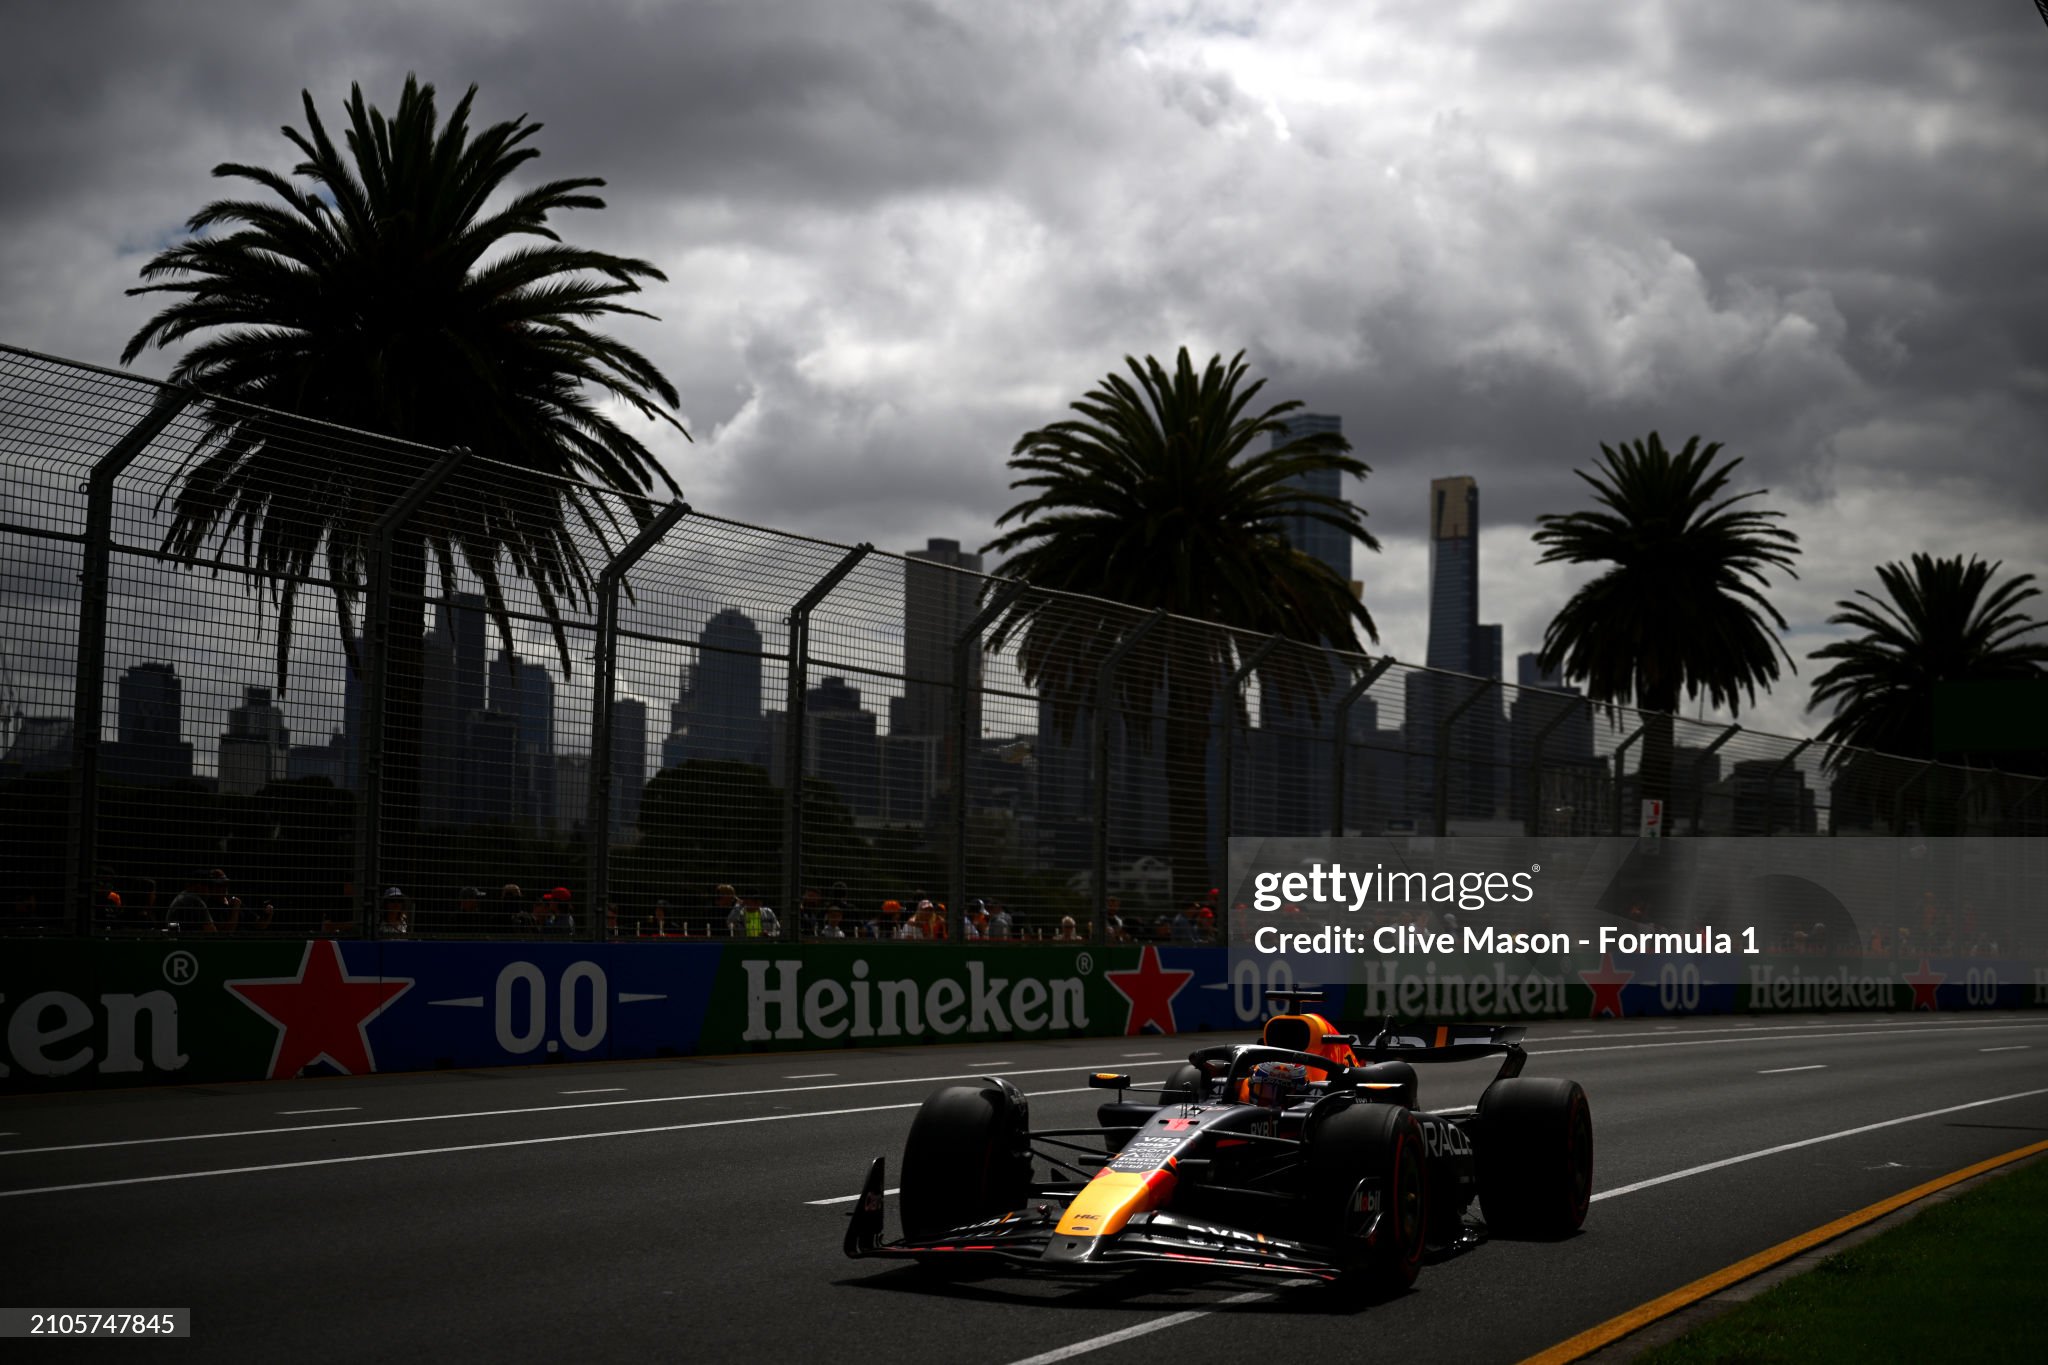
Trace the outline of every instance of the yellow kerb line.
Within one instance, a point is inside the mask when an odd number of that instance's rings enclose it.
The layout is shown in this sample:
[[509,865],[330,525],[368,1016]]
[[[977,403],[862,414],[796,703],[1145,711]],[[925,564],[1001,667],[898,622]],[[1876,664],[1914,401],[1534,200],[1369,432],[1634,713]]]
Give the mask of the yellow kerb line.
[[1524,1360],[1520,1365],[1566,1365],[1730,1286],[1903,1207],[1983,1173],[2048,1150],[2048,1141],[2042,1141],[1996,1156],[1909,1189],[1788,1240],[1641,1305]]

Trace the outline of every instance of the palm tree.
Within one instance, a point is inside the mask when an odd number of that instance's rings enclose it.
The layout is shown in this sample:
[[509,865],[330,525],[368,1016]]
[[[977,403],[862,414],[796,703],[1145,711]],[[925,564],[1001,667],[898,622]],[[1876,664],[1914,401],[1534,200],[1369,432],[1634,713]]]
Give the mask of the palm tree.
[[[619,301],[664,276],[648,262],[566,245],[546,221],[554,211],[603,207],[594,178],[556,180],[514,193],[508,179],[539,152],[529,142],[542,126],[520,117],[471,133],[472,86],[442,123],[432,87],[409,77],[392,117],[367,105],[359,85],[351,90],[344,155],[302,92],[307,131],[283,129],[303,157],[290,178],[259,166],[219,164],[214,176],[254,183],[270,198],[214,201],[188,220],[191,238],[154,256],[133,293],[174,297],[129,340],[121,360],[207,333],[176,362],[171,378],[204,394],[202,438],[167,492],[172,518],[165,546],[192,563],[206,553],[243,556],[278,602],[278,688],[285,688],[296,590],[322,563],[335,591],[345,651],[356,661],[351,613],[364,588],[368,529],[397,493],[449,447],[464,446],[498,465],[463,475],[415,518],[401,538],[385,624],[390,650],[386,768],[387,818],[402,831],[416,818],[426,563],[430,551],[451,586],[457,554],[482,583],[489,609],[510,648],[500,563],[529,583],[569,668],[561,606],[585,599],[593,577],[575,533],[651,516],[644,503],[601,496],[591,486],[633,494],[675,485],[649,450],[589,399],[594,388],[671,427],[678,394],[648,358],[590,325],[611,315],[649,316]],[[255,406],[416,442],[366,454],[359,442],[307,442]]]
[[1702,446],[1695,435],[1674,455],[1653,431],[1647,439],[1602,450],[1595,471],[1574,470],[1594,490],[1595,509],[1540,516],[1534,540],[1546,549],[1539,561],[1612,565],[1575,592],[1546,628],[1540,665],[1584,685],[1594,701],[1636,705],[1646,712],[1640,772],[1642,798],[1668,798],[1674,747],[1673,716],[1683,698],[1700,697],[1732,712],[1778,678],[1780,658],[1793,667],[1790,656],[1765,619],[1782,631],[1786,622],[1763,594],[1771,567],[1793,573],[1798,536],[1774,523],[1783,513],[1740,506],[1766,490],[1723,496],[1740,458],[1715,466],[1721,443]]
[[[1876,567],[1884,596],[1858,589],[1857,600],[1841,599],[1829,623],[1861,632],[1818,649],[1808,657],[1833,662],[1815,681],[1809,709],[1834,708],[1819,738],[1829,746],[1828,766],[1841,771],[1858,765],[1859,749],[1923,760],[1935,758],[1936,691],[1941,684],[2048,678],[2048,642],[2022,639],[2047,627],[2018,609],[2040,593],[2030,573],[1998,580],[2001,563],[1956,557],[1937,559],[1924,553]],[[1921,784],[1922,797],[1939,796]]]
[[[1227,364],[1217,355],[1198,376],[1184,347],[1171,374],[1154,358],[1125,358],[1131,379],[1113,371],[1070,408],[1079,416],[1024,433],[1008,462],[1025,497],[996,522],[1016,526],[983,548],[1006,557],[1003,571],[1043,591],[1022,595],[1001,614],[991,633],[995,645],[1017,634],[1023,676],[1049,700],[1056,724],[1069,732],[1082,709],[1092,706],[1098,669],[1136,616],[1103,612],[1059,593],[1101,598],[1178,617],[1158,633],[1163,647],[1141,649],[1117,675],[1118,706],[1140,734],[1163,725],[1175,893],[1186,896],[1210,887],[1205,759],[1212,716],[1241,644],[1231,633],[1196,623],[1211,622],[1261,636],[1279,634],[1306,644],[1353,648],[1358,628],[1378,642],[1374,620],[1339,573],[1289,543],[1276,524],[1282,516],[1303,516],[1338,529],[1370,549],[1379,549],[1358,506],[1299,486],[1313,473],[1332,470],[1362,478],[1370,471],[1339,433],[1304,434],[1269,449],[1251,449],[1256,438],[1287,434],[1282,418],[1302,405],[1293,401],[1254,411],[1264,380],[1247,383],[1242,351]],[[1260,669],[1261,684],[1321,704],[1322,656],[1281,650]]]

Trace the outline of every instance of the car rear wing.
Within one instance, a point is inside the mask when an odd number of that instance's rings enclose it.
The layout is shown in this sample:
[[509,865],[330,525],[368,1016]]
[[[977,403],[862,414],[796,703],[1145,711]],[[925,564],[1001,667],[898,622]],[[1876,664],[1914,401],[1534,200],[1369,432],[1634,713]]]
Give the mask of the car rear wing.
[[1501,1078],[1517,1076],[1528,1058],[1521,1044],[1527,1030],[1524,1026],[1480,1023],[1412,1024],[1396,1025],[1389,1019],[1371,1040],[1354,1046],[1354,1053],[1363,1060],[1376,1061],[1400,1060],[1412,1063],[1433,1063],[1478,1060],[1496,1056],[1505,1058]]

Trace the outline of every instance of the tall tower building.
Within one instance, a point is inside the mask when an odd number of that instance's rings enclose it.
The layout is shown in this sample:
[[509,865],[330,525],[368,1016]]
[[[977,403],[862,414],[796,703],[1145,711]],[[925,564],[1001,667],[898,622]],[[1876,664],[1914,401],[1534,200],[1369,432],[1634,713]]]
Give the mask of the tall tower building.
[[[906,556],[904,610],[906,684],[904,696],[891,707],[891,732],[898,735],[947,736],[951,734],[953,649],[978,610],[982,556],[963,551],[958,540],[930,539],[925,549],[909,551]],[[969,664],[968,726],[970,736],[979,736],[981,661],[978,651]]]
[[290,738],[281,710],[274,704],[272,688],[247,686],[244,704],[230,709],[228,730],[219,739],[219,781],[222,792],[245,794],[254,793],[273,782],[283,780],[287,773]]
[[192,746],[182,738],[182,685],[172,664],[162,662],[146,662],[126,669],[118,686],[118,741],[102,748],[102,771],[111,779],[156,785],[193,776]]
[[[1281,517],[1279,525],[1291,544],[1325,563],[1345,582],[1352,580],[1351,538],[1338,528],[1300,514]],[[1276,449],[1304,436],[1320,433],[1342,433],[1341,417],[1330,414],[1299,413],[1285,420],[1285,431],[1272,435],[1271,446]],[[1306,492],[1337,498],[1342,498],[1342,473],[1334,469],[1321,469],[1303,476],[1294,485]]]
[[[1466,475],[1433,480],[1430,489],[1430,612],[1425,664],[1430,668],[1477,678],[1501,679],[1503,667],[1502,627],[1479,622],[1480,553],[1479,493],[1476,480]],[[1455,818],[1490,819],[1504,812],[1507,793],[1507,738],[1499,696],[1484,697],[1462,713],[1452,735],[1448,814]],[[1419,691],[1424,713],[1410,718],[1411,727],[1420,720],[1428,747],[1433,750],[1436,725],[1465,699],[1470,686],[1438,679]],[[1435,774],[1433,758],[1416,765],[1433,785]]]
[[742,611],[728,607],[713,615],[699,634],[697,661],[682,672],[678,699],[671,710],[671,732],[661,749],[663,766],[677,766],[692,759],[732,761],[766,766],[769,760],[769,740],[762,707],[762,637],[755,623]]

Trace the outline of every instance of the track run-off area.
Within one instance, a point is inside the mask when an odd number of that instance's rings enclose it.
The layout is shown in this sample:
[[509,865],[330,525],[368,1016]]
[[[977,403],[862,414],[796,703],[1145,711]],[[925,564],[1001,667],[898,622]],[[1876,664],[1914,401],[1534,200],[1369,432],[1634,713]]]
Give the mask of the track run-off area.
[[[1596,1128],[1595,1203],[1581,1234],[1559,1243],[1496,1241],[1426,1267],[1412,1292],[1353,1311],[1316,1287],[1154,1272],[1058,1279],[1011,1273],[941,1284],[912,1267],[844,1259],[839,1243],[867,1159],[887,1155],[892,1188],[912,1111],[936,1086],[985,1074],[1006,1076],[1030,1097],[1035,1126],[1083,1126],[1105,1096],[1085,1086],[1088,1070],[1128,1070],[1143,1085],[1197,1047],[1254,1035],[1075,1040],[663,1060],[16,1097],[0,1100],[0,1254],[8,1307],[192,1308],[192,1347],[211,1358],[334,1361],[420,1357],[443,1360],[805,1359],[804,1353],[861,1351],[894,1361],[1239,1361],[1247,1347],[1333,1360],[1369,1350],[1406,1361],[1512,1362],[1765,1248],[1952,1170],[2048,1137],[2048,1014],[1988,1013],[1550,1022],[1529,1029],[1527,1075],[1577,1078],[1589,1093]],[[1495,1064],[1425,1067],[1423,1108],[1473,1104]]]

